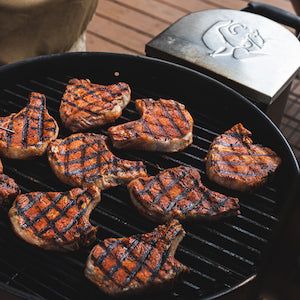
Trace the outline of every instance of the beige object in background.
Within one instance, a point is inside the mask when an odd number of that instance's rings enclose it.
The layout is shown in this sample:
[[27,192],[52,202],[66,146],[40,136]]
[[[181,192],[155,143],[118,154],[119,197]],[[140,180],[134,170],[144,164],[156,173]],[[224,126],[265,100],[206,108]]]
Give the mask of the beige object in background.
[[0,0],[0,65],[9,63],[36,56],[48,54],[66,52],[71,49],[77,51],[85,51],[85,31],[88,24],[92,18],[99,0],[5,0]]

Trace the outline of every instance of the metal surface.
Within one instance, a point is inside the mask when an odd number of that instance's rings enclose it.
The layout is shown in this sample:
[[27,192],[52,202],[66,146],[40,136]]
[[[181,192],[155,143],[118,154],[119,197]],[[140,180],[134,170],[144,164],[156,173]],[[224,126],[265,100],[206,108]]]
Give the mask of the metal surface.
[[183,17],[147,44],[145,52],[161,52],[197,66],[214,74],[248,98],[258,102],[270,104],[281,94],[295,76],[300,64],[300,47],[299,42],[295,36],[281,25],[264,17],[243,11],[217,9],[196,12]]
[[[299,167],[289,146],[279,131],[265,115],[243,97],[225,86],[194,71],[172,64],[144,57],[98,53],[74,53],[37,58],[0,68],[0,114],[5,115],[18,111],[25,106],[30,92],[34,91],[46,94],[48,111],[58,121],[60,128],[59,138],[71,134],[61,126],[58,111],[61,97],[68,81],[71,77],[88,78],[94,83],[108,84],[123,80],[131,86],[133,99],[144,97],[162,98],[172,98],[185,104],[195,120],[194,133],[194,143],[182,152],[170,154],[135,151],[114,151],[117,156],[127,159],[145,161],[149,174],[154,175],[161,169],[183,165],[195,167],[200,171],[204,184],[217,191],[240,198],[241,206],[241,215],[215,222],[204,222],[182,223],[187,233],[179,247],[175,257],[190,268],[191,273],[183,278],[183,282],[175,286],[173,290],[154,296],[163,299],[212,299],[230,292],[240,287],[255,277],[262,253],[278,221],[279,213],[295,177],[299,172]],[[31,299],[76,299],[86,297],[90,299],[105,299],[104,295],[82,275],[90,248],[84,248],[73,253],[48,252],[25,243],[13,233],[7,215],[7,209],[0,209],[0,287],[20,297]],[[205,174],[204,157],[213,138],[238,122],[242,122],[244,126],[252,131],[254,141],[270,147],[282,157],[283,163],[274,181],[251,195],[232,192],[209,182]],[[100,226],[96,239],[127,236],[151,230],[157,225],[140,216],[131,203],[126,187],[118,187],[102,192],[102,200],[91,216],[92,224]],[[20,161],[3,159],[4,172],[16,180],[23,192],[36,191],[62,191],[71,188],[58,180],[50,170],[46,157],[42,157],[31,161]],[[139,118],[132,100],[117,123],[121,123]],[[143,299],[153,299],[153,295],[143,295]]]

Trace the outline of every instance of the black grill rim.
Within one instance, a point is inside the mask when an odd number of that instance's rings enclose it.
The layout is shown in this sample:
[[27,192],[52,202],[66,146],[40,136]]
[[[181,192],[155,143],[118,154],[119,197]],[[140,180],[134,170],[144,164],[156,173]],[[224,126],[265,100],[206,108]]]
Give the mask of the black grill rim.
[[[240,101],[258,116],[264,122],[270,126],[275,135],[277,135],[280,141],[280,146],[284,154],[284,158],[291,169],[290,171],[295,177],[299,172],[299,167],[296,159],[289,145],[277,127],[272,123],[270,119],[255,106],[245,98],[233,90],[215,80],[197,72],[184,67],[157,59],[134,55],[110,53],[90,52],[89,53],[83,52],[77,53],[57,54],[38,57],[11,64],[0,68],[0,81],[2,86],[1,89],[5,89],[6,84],[16,82],[22,78],[30,76],[31,72],[27,73],[30,69],[32,65],[39,70],[43,70],[44,67],[52,63],[57,66],[68,62],[69,64],[80,60],[87,60],[88,65],[94,60],[112,60],[116,59],[125,60],[129,66],[132,64],[144,65],[154,64],[153,70],[156,67],[169,69],[172,72],[179,72],[182,78],[188,74],[193,76],[199,80],[204,80],[217,87],[224,90],[240,99]],[[214,294],[204,299],[214,299],[218,297],[229,293],[256,278],[254,274],[242,282],[233,286],[230,288]],[[33,296],[0,282],[0,287],[5,290],[23,298],[34,299]],[[17,73],[16,77],[13,76]],[[138,72],[136,76],[139,76]]]

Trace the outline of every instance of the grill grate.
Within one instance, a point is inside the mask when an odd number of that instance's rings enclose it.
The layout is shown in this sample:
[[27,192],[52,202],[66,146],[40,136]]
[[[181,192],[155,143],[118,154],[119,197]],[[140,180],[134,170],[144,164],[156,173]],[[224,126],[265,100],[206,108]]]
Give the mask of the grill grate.
[[[161,169],[182,165],[196,167],[202,175],[204,184],[210,188],[232,196],[239,196],[242,214],[236,217],[214,222],[182,223],[187,233],[177,250],[176,258],[191,269],[191,273],[184,278],[183,282],[177,285],[172,293],[166,293],[165,296],[179,299],[207,297],[235,287],[248,279],[255,274],[261,253],[271,235],[272,229],[277,222],[278,209],[277,200],[278,194],[275,184],[270,184],[258,192],[251,195],[240,195],[216,186],[207,180],[203,160],[214,137],[221,133],[219,129],[225,127],[216,119],[212,119],[195,111],[190,110],[195,122],[193,145],[179,153],[166,154],[131,151],[114,151],[117,156],[133,160],[144,160],[150,174],[155,174]],[[25,298],[32,299],[36,296],[40,299],[74,299],[84,295],[89,295],[89,299],[95,299],[103,296],[101,292],[85,278],[83,273],[86,259],[91,248],[80,250],[74,253],[57,253],[47,252],[27,244],[14,235],[7,216],[7,209],[0,209],[0,281],[7,286],[17,289]],[[102,192],[102,201],[91,215],[91,224],[99,226],[98,239],[127,236],[152,230],[156,225],[140,216],[131,203],[127,190],[122,186]],[[23,81],[2,90],[0,94],[1,115],[6,115],[24,108],[31,90],[46,94],[48,111],[58,121],[60,128],[60,138],[70,134],[61,126],[58,110],[61,97],[67,82],[73,76],[65,76],[58,78],[38,76],[38,79]],[[23,193],[33,191],[63,191],[69,188],[58,180],[50,170],[45,156],[32,161],[19,161],[3,159],[4,172],[15,179],[21,187]],[[117,123],[122,123],[139,117],[131,101]],[[137,88],[133,89],[132,99],[150,96],[156,98],[160,96],[151,91]]]

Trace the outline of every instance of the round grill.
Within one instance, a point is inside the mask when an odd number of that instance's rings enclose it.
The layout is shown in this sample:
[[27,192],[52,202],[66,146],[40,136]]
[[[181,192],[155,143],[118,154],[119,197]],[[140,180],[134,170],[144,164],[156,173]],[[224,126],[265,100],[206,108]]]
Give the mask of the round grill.
[[[0,73],[2,87],[0,94],[1,107],[0,112],[2,116],[21,110],[26,104],[30,92],[34,91],[45,94],[49,113],[58,121],[60,128],[59,139],[71,134],[61,124],[58,112],[61,98],[67,83],[71,78],[88,79],[92,82],[106,85],[122,81],[128,83],[132,90],[132,100],[116,123],[119,124],[138,119],[139,115],[134,106],[134,100],[138,98],[171,98],[185,104],[194,119],[193,144],[181,152],[169,154],[163,153],[150,153],[139,151],[112,151],[119,157],[131,160],[143,160],[150,175],[157,174],[159,170],[181,165],[195,167],[200,171],[204,185],[214,190],[240,199],[241,215],[213,222],[202,221],[182,224],[187,234],[179,246],[175,258],[190,268],[190,273],[171,291],[158,294],[158,297],[173,299],[210,299],[231,291],[255,276],[261,255],[277,223],[284,197],[288,192],[294,178],[298,172],[298,165],[287,143],[271,121],[242,97],[224,86],[196,72],[171,64],[152,59],[127,55],[92,53],[85,54],[75,53],[38,58],[1,68]],[[31,299],[72,299],[89,295],[89,299],[98,299],[104,295],[85,278],[83,273],[87,257],[91,248],[85,248],[72,253],[48,252],[25,243],[14,234],[7,216],[8,209],[3,208],[0,212],[0,287],[24,298]],[[221,188],[208,180],[205,174],[204,158],[213,139],[238,122],[242,122],[244,126],[252,132],[254,142],[270,147],[282,157],[283,163],[274,181],[252,194],[242,194]],[[99,226],[97,241],[110,237],[125,237],[136,234],[152,231],[157,225],[141,216],[131,203],[126,187],[118,187],[102,192],[102,200],[91,215],[91,224]],[[46,156],[34,160],[26,161],[3,159],[4,173],[14,178],[21,188],[23,193],[35,191],[65,191],[71,188],[60,182],[51,171]],[[106,133],[107,127],[92,132]]]

